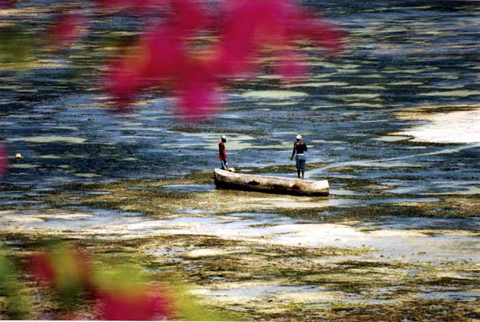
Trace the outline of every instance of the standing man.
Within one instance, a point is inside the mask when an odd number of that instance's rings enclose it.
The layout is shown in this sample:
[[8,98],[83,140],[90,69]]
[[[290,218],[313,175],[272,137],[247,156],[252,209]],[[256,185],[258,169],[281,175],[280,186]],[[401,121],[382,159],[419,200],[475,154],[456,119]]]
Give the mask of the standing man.
[[296,138],[296,142],[294,144],[291,159],[292,160],[296,153],[296,160],[297,174],[298,178],[304,178],[304,174],[306,167],[306,161],[305,152],[307,151],[307,147],[306,143],[302,140],[302,136],[297,134]]
[[228,169],[227,155],[226,152],[225,144],[227,140],[225,135],[222,135],[218,145],[219,147],[219,159],[221,162],[221,169],[226,170]]

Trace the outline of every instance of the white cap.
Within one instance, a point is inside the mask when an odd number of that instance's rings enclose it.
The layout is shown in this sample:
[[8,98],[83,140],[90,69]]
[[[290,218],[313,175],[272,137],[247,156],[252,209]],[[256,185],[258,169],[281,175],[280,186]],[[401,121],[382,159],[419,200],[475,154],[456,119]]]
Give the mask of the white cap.
[[221,138],[222,140],[226,141],[227,139],[225,135],[222,135]]
[[301,140],[302,138],[302,136],[300,134],[296,136],[297,141],[298,140]]

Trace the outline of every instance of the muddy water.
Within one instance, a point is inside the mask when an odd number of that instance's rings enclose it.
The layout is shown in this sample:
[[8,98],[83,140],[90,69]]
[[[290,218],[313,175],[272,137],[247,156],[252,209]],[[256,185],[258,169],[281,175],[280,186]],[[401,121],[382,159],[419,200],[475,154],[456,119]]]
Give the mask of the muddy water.
[[[91,91],[95,84],[87,74],[78,73],[64,57],[39,53],[45,63],[28,70],[0,70],[0,137],[8,144],[11,154],[22,153],[22,160],[11,159],[9,174],[0,181],[0,227],[6,231],[82,236],[132,238],[170,234],[206,235],[285,246],[366,248],[375,250],[375,257],[427,261],[465,260],[478,266],[480,259],[479,238],[480,196],[480,72],[478,62],[480,47],[480,13],[477,1],[351,1],[306,2],[342,24],[350,33],[348,49],[336,58],[317,55],[308,47],[304,49],[312,76],[304,82],[284,84],[272,74],[236,81],[228,92],[225,111],[201,122],[185,122],[177,115],[170,97],[150,95],[130,114],[116,115],[109,112],[104,97]],[[277,197],[244,212],[219,213],[212,204],[204,208],[193,205],[179,209],[171,218],[148,218],[141,212],[99,209],[82,204],[82,195],[64,184],[114,183],[124,179],[181,179],[186,175],[218,167],[216,144],[220,135],[225,133],[230,164],[241,171],[294,176],[290,157],[293,140],[300,132],[309,146],[307,178],[313,179],[328,178],[331,184],[331,198],[306,202]],[[225,195],[203,182],[175,183],[153,188],[136,183],[128,189],[199,195],[215,194],[206,202],[223,204]],[[243,293],[243,288],[208,292],[216,298],[252,295],[263,298],[270,293],[282,294],[298,290],[285,286],[256,286]],[[52,211],[48,196],[53,192],[68,195],[71,201],[79,200],[77,207]],[[422,294],[421,298],[478,299],[478,289],[467,293],[443,292]],[[136,27],[127,20],[99,24],[98,35],[107,34],[109,29],[133,31]],[[305,218],[288,215],[292,209],[316,209]],[[116,192],[105,190],[91,190],[89,195],[103,199]],[[48,13],[31,18],[40,24],[48,20]],[[297,287],[299,291],[310,293],[309,285]]]

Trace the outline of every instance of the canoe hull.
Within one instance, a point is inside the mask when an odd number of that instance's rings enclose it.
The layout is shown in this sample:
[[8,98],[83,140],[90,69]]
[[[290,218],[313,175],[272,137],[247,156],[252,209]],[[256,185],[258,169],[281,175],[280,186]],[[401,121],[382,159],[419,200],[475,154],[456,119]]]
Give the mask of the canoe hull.
[[234,173],[219,169],[214,169],[214,177],[215,185],[220,188],[266,192],[270,193],[281,194],[301,195],[308,196],[329,196],[329,185],[327,180],[317,181],[306,180],[291,178],[276,177]]

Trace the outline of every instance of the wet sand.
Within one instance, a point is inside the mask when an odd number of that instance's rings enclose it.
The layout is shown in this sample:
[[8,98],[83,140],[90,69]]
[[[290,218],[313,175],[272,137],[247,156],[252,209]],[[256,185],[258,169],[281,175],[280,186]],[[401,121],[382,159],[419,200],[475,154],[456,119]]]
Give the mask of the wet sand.
[[[152,278],[162,280],[166,275],[175,274],[192,285],[191,293],[206,305],[237,314],[243,319],[301,319],[305,318],[358,319],[364,317],[364,310],[368,309],[370,318],[390,320],[392,311],[397,312],[393,319],[404,317],[403,312],[414,310],[412,318],[423,319],[428,315],[436,319],[466,318],[478,315],[479,290],[479,236],[478,200],[465,197],[464,202],[441,195],[418,198],[407,194],[385,193],[374,198],[363,189],[355,194],[356,187],[347,185],[326,198],[297,197],[215,189],[209,171],[189,178],[155,181],[128,181],[112,184],[71,187],[69,191],[30,197],[33,205],[29,211],[3,210],[0,217],[3,239],[18,245],[17,240],[41,240],[53,238],[76,239],[95,253],[103,253],[113,242],[119,245],[112,255],[126,251],[125,245],[133,242],[143,261],[152,273]],[[47,200],[44,209],[35,209],[34,200]]]

